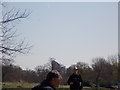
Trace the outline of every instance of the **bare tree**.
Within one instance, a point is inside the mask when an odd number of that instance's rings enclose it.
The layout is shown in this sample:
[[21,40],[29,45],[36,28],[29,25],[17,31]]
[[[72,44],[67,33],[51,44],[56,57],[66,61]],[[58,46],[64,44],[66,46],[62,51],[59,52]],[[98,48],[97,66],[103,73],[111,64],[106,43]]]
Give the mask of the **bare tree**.
[[[24,41],[26,40],[17,41],[16,38],[18,36],[15,29],[14,29],[15,27],[17,22],[18,22],[22,19],[23,19],[27,18],[30,14],[31,13],[27,12],[27,10],[24,10],[22,13],[21,10],[17,10],[13,8],[14,9],[12,9],[8,11],[2,10],[3,11],[1,12],[0,12],[2,15],[2,20],[0,22],[0,52],[2,56],[0,58],[1,61],[2,59],[2,63],[5,64],[10,64],[11,62],[12,60],[13,62],[13,57],[16,56],[17,53],[20,53],[24,54],[28,53],[31,48],[31,46],[29,46],[29,44]],[[0,6],[1,4],[2,8],[3,9],[7,7],[5,5],[1,3]]]
[[111,69],[112,71],[113,80],[116,81],[118,80],[119,74],[118,76],[119,72],[118,73],[119,66],[118,58],[119,58],[117,55],[112,55],[108,57],[108,60],[112,67]]
[[95,80],[97,87],[99,85],[100,79],[101,76],[103,71],[104,71],[104,64],[106,63],[105,59],[100,57],[101,58],[97,58],[93,59],[93,62],[92,66],[95,76]]
[[93,69],[95,80],[97,87],[98,85],[103,86],[109,86],[113,84],[115,80],[117,73],[116,75],[116,71],[115,68],[116,70],[116,65],[115,64],[113,65],[110,63],[115,61],[112,59],[116,59],[112,57],[110,59],[110,56],[108,60],[107,60],[103,58],[99,57],[101,58],[95,58],[93,61],[92,67]]
[[118,89],[120,89],[120,54],[118,54],[118,78],[119,82],[118,85]]
[[46,66],[47,64],[43,65],[44,66],[40,65],[35,68],[36,74],[37,72],[38,82],[40,82],[45,79],[46,76],[49,71],[50,71],[49,68],[45,68],[49,66]]
[[79,71],[79,72],[81,75],[84,81],[89,81],[93,78],[91,78],[92,75],[91,74],[92,70],[87,63],[83,62],[77,62],[76,66],[78,67]]

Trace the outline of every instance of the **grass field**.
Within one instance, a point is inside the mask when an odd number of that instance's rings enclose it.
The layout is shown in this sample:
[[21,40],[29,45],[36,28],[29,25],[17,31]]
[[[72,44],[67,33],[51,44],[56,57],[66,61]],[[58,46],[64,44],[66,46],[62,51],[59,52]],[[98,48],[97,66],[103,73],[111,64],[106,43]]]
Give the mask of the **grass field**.
[[[7,82],[6,83],[2,83],[2,90],[32,90],[30,89],[38,84],[39,83],[19,83],[13,82],[15,83]],[[88,87],[84,87],[83,90],[114,90],[114,89],[100,88],[99,89]],[[67,85],[60,85],[58,89],[56,90],[69,90],[69,86]]]
[[15,83],[7,82],[6,83],[2,83],[2,88],[31,88],[35,86],[36,85],[38,84],[36,83],[21,83],[13,82]]

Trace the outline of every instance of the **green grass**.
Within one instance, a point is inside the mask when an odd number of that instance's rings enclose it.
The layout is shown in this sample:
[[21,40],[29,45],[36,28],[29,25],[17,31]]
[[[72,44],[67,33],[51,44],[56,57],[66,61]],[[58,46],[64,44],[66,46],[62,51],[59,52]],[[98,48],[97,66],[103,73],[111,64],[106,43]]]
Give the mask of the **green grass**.
[[39,83],[21,83],[13,82],[15,83],[7,82],[6,83],[2,83],[2,88],[31,88],[38,84]]
[[59,88],[69,88],[69,85],[60,85]]
[[[15,89],[20,90],[31,90],[31,88],[39,84],[37,83],[21,83],[13,82],[15,83],[7,82],[6,83],[2,83],[2,87],[3,89],[1,90],[17,90]],[[114,89],[100,88],[98,89],[89,87],[84,87],[83,90],[112,90]],[[56,90],[69,90],[69,85],[60,85],[58,89]]]

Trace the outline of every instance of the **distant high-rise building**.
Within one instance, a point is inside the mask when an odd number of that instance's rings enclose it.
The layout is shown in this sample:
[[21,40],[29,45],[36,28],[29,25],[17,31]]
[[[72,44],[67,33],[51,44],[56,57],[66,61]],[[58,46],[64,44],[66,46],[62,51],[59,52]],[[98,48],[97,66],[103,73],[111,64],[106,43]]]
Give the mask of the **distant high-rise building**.
[[66,69],[64,68],[66,67],[60,64],[54,60],[51,61],[52,69],[53,70],[58,70],[61,74],[65,73]]

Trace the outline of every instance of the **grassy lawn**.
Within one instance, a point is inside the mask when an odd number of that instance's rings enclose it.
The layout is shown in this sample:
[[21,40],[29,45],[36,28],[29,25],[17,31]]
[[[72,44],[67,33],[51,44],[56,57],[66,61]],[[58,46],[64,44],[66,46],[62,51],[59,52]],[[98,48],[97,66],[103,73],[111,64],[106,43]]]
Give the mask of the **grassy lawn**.
[[[13,82],[15,83],[5,82],[7,83],[2,83],[2,87],[3,89],[2,90],[17,90],[15,89],[20,90],[31,90],[31,88],[39,84],[37,83],[19,83]],[[88,87],[84,87],[83,90],[115,90],[113,89],[99,88],[99,89]],[[69,90],[69,86],[67,85],[60,85],[58,89],[56,90]],[[5,89],[5,88],[6,88],[7,89]]]
[[31,88],[38,84],[39,83],[19,83],[13,82],[15,83],[7,82],[6,83],[2,83],[2,88]]

